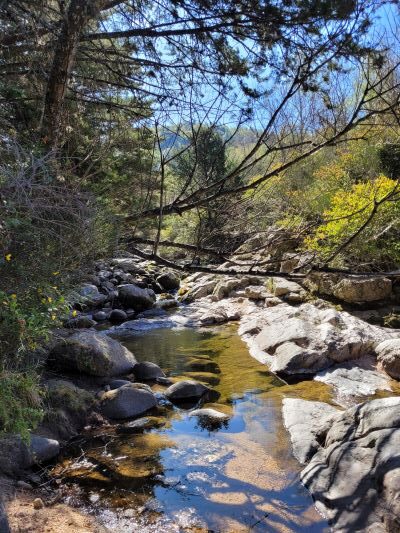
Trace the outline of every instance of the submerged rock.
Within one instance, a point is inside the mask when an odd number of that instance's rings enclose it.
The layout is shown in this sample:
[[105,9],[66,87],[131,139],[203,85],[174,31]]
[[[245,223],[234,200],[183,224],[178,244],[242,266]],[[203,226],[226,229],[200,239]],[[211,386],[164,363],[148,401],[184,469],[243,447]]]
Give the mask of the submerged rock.
[[143,431],[162,427],[166,424],[166,420],[158,417],[144,417],[133,421],[117,426],[116,431],[119,434],[133,434],[143,432]]
[[397,531],[399,527],[400,505],[399,493],[400,485],[400,397],[393,397],[369,401],[346,410],[334,419],[325,437],[321,442],[321,446],[301,474],[302,481],[311,492],[318,508],[329,520],[334,531],[349,532],[367,530],[377,523],[384,525],[384,531]]
[[101,410],[104,415],[110,418],[115,419],[129,418],[139,416],[143,414],[157,405],[156,398],[149,388],[145,388],[142,384],[135,384],[133,383],[104,393],[101,399]]
[[51,367],[61,371],[80,372],[90,375],[107,377],[127,374],[132,371],[136,363],[133,354],[118,342],[104,334],[89,330],[83,330],[58,340],[53,347],[49,355],[48,363]]

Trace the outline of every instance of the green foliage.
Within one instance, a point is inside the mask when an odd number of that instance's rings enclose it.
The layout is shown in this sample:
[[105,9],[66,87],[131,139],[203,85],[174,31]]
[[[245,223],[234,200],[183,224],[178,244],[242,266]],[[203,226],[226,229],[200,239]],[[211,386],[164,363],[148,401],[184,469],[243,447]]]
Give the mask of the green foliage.
[[350,190],[340,190],[333,196],[330,208],[324,212],[325,222],[318,227],[313,236],[309,237],[305,240],[305,249],[317,252],[323,260],[328,258],[333,252],[350,239],[363,227],[373,213],[375,204],[386,198],[388,200],[381,203],[371,221],[355,238],[344,251],[346,259],[353,257],[359,259],[373,267],[377,262],[381,265],[390,265],[400,262],[400,247],[398,229],[398,221],[400,217],[400,198],[398,192],[398,183],[381,174],[373,181],[369,181],[353,185]]
[[16,433],[21,435],[25,440],[29,440],[29,431],[39,423],[43,416],[43,412],[38,377],[36,373],[24,373],[6,372],[2,371],[0,375],[0,433]]

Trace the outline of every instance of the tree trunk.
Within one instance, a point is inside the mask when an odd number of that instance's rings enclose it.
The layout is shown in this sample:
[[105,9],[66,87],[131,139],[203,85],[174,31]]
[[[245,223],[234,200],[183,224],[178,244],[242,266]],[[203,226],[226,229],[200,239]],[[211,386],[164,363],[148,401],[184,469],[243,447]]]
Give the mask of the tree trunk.
[[55,48],[53,61],[49,75],[44,106],[42,126],[42,136],[47,144],[52,150],[56,150],[58,146],[61,132],[62,120],[62,111],[69,77],[74,64],[80,38],[84,29],[90,20],[94,19],[98,14],[104,0],[71,0],[69,7],[61,27],[59,36]]

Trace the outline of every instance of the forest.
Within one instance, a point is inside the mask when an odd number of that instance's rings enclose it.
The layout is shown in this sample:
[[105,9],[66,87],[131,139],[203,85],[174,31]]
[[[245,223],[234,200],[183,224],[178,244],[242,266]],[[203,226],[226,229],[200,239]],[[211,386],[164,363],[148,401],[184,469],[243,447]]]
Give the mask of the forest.
[[[25,441],[45,416],[49,400],[43,386],[43,351],[54,333],[81,312],[74,295],[75,287],[88,278],[95,261],[129,254],[186,276],[195,272],[229,274],[239,265],[241,274],[294,280],[305,272],[369,277],[400,276],[400,35],[399,2],[393,0],[0,0],[0,434],[20,434]],[[302,260],[290,273],[281,268],[281,257],[262,254],[263,243],[249,255],[246,243],[272,235],[274,248],[285,247]]]

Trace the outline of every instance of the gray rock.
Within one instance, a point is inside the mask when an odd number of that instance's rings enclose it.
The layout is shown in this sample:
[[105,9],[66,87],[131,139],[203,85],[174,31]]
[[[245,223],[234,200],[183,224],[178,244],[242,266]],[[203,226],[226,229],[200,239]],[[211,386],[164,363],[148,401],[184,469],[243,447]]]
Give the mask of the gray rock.
[[204,408],[200,409],[196,409],[188,413],[188,416],[191,417],[195,416],[200,417],[204,417],[212,420],[216,420],[218,421],[223,420],[227,420],[231,417],[230,416],[226,414],[211,408]]
[[156,300],[156,296],[153,290],[149,289],[143,289],[134,284],[127,284],[125,285],[121,285],[118,289],[118,296],[120,300],[126,307],[130,307],[137,312],[140,312],[153,307],[154,303]]
[[389,379],[384,373],[377,370],[375,360],[371,357],[363,357],[353,361],[345,362],[331,367],[317,374],[314,379],[330,385],[334,387],[335,397],[336,401],[341,404],[348,405],[355,398],[371,396],[379,390],[383,390],[392,391]]
[[294,455],[301,464],[305,464],[315,453],[319,447],[318,437],[326,433],[333,421],[342,412],[337,409],[323,402],[313,402],[300,399],[286,398],[283,401],[282,411],[284,424],[290,434]]
[[132,353],[123,346],[117,341],[104,334],[89,330],[83,330],[61,339],[55,343],[49,355],[48,364],[57,370],[77,372],[82,372],[89,375],[98,376],[115,376],[130,373],[133,369],[136,361]]
[[73,318],[72,318],[66,321],[65,326],[66,327],[72,329],[79,329],[90,328],[96,325],[96,321],[91,319],[89,316],[84,315]]
[[388,375],[397,380],[400,380],[400,338],[392,339],[386,340],[379,344],[375,349],[377,356],[378,361],[381,363],[382,367]]
[[133,434],[160,427],[164,426],[166,422],[165,419],[160,418],[156,417],[144,417],[133,421],[117,426],[116,431],[119,434]]
[[101,307],[107,300],[107,296],[99,292],[98,288],[94,285],[87,284],[81,287],[78,291],[82,301],[87,307],[92,308]]
[[173,400],[177,401],[182,400],[196,398],[200,398],[207,392],[212,390],[202,384],[192,380],[184,380],[176,383],[171,386],[165,391],[165,395],[169,400]]
[[324,273],[314,272],[308,276],[305,282],[311,290],[320,294],[331,296],[349,303],[361,303],[379,301],[384,300],[389,298],[392,292],[392,283],[389,279],[376,276],[365,278],[358,276],[351,276],[343,277],[343,275],[337,274]]
[[157,283],[166,291],[179,289],[180,283],[180,281],[178,277],[172,272],[168,271],[163,273],[159,276],[156,279]]
[[384,300],[390,297],[392,289],[392,281],[386,278],[380,278],[357,279],[353,278],[341,279],[334,289],[334,296],[344,301],[351,303],[355,303],[370,302]]
[[142,415],[157,405],[156,399],[153,393],[149,390],[143,387],[138,387],[139,384],[133,384],[125,385],[117,389],[111,390],[103,394],[101,401],[101,410],[103,414],[109,418],[116,419],[130,418]]
[[58,455],[60,451],[60,445],[58,441],[53,439],[44,438],[36,435],[32,435],[30,442],[30,451],[32,459],[32,464],[40,464],[49,461]]
[[120,323],[125,321],[128,320],[128,315],[123,310],[117,309],[113,309],[110,314],[108,318],[111,323]]
[[272,278],[272,287],[273,285],[272,291],[274,295],[278,297],[287,295],[290,293],[300,293],[304,292],[303,288],[295,282],[281,278]]
[[93,314],[93,319],[99,322],[107,320],[109,314],[103,311],[98,311]]
[[252,315],[256,320],[259,333],[254,338],[256,348],[266,353],[265,360],[269,365],[272,371],[286,375],[306,373],[314,373],[327,368],[334,364],[358,358],[362,356],[372,354],[375,347],[381,342],[396,335],[394,331],[369,324],[347,313],[309,303],[303,304],[296,308],[283,303],[275,307],[260,310],[257,315]]
[[113,390],[121,387],[122,386],[131,384],[132,382],[127,380],[119,379],[115,379],[117,380],[112,380],[109,384],[110,390]]
[[400,397],[393,397],[369,401],[346,410],[334,420],[320,447],[301,474],[302,481],[312,494],[318,508],[329,520],[334,531],[346,532],[359,531],[371,531],[374,523],[384,523],[387,531],[397,531],[400,512],[400,502],[398,497],[400,486]]
[[0,499],[0,533],[11,533],[11,532],[6,512],[4,506],[3,502]]
[[159,366],[154,363],[145,361],[147,362],[140,362],[136,364],[133,371],[136,379],[141,380],[154,380],[157,378],[165,378],[165,374]]

